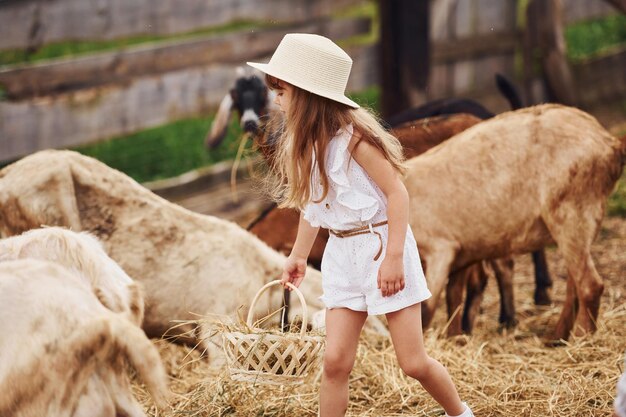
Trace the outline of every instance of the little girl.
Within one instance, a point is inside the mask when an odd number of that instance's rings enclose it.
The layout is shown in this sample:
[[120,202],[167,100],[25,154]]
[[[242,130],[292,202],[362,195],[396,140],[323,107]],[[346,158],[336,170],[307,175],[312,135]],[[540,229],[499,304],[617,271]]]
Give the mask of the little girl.
[[283,136],[279,139],[274,167],[280,186],[276,193],[281,206],[301,209],[298,233],[291,253],[285,262],[282,283],[290,282],[298,287],[304,278],[308,255],[320,227],[329,229],[330,235],[321,264],[323,295],[321,299],[326,306],[326,343],[320,397],[320,417],[344,416],[348,405],[348,381],[355,359],[360,332],[368,314],[385,314],[399,364],[405,373],[418,381],[445,410],[447,416],[473,416],[472,412],[460,399],[452,380],[443,366],[427,355],[423,342],[420,303],[430,297],[412,231],[408,226],[408,194],[401,180],[403,169],[402,148],[397,139],[384,130],[372,115],[344,95],[352,63],[350,57],[328,38],[310,34],[288,34],[282,40],[268,64],[248,63],[266,74],[267,84],[277,92],[276,103],[284,114]]

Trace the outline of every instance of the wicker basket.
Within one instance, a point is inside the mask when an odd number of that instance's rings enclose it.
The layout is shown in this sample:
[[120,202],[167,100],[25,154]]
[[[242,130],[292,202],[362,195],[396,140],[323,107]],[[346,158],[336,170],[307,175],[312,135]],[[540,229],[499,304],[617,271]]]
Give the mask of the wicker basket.
[[324,343],[324,336],[306,334],[307,324],[307,305],[301,292],[293,284],[287,283],[297,295],[303,307],[303,319],[300,333],[286,333],[254,328],[252,321],[254,306],[262,293],[271,286],[279,284],[279,279],[267,284],[260,289],[252,300],[246,322],[250,332],[227,331],[222,333],[223,341],[223,348],[227,358],[230,375],[233,380],[253,382],[263,384],[285,385],[300,383],[307,375],[310,369],[319,364]]

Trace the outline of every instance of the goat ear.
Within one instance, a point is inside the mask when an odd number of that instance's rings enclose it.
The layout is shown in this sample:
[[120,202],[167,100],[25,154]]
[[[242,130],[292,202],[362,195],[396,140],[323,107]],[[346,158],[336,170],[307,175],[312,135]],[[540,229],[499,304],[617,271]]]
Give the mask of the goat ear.
[[4,169],[6,174],[0,181],[0,188],[2,192],[0,196],[0,226],[3,236],[9,236],[16,235],[31,229],[39,228],[43,225],[67,227],[76,231],[81,231],[81,223],[77,204],[73,177],[69,166],[57,162],[60,158],[56,159],[60,151],[42,151],[30,156],[25,160],[19,161]]
[[222,100],[209,132],[205,139],[205,147],[208,149],[214,149],[219,145],[226,135],[228,124],[232,113],[233,99],[229,91]]

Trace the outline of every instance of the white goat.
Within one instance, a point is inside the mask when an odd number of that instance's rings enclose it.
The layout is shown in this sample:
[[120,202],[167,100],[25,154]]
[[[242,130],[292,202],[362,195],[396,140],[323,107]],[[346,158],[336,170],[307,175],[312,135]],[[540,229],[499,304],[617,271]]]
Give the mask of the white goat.
[[121,313],[137,326],[141,326],[144,310],[143,296],[140,287],[124,272],[120,266],[107,255],[99,241],[92,235],[86,232],[79,233],[58,227],[47,227],[26,232],[21,235],[0,240],[0,262],[11,260],[30,258],[53,261],[60,264],[84,277],[91,286],[94,293],[103,305],[114,312]]
[[126,370],[126,361],[135,369],[140,379],[145,383],[158,407],[165,407],[169,396],[166,375],[157,350],[138,327],[104,307],[95,296],[88,282],[73,271],[51,262],[32,259],[0,262],[0,332],[3,336],[0,340],[0,401],[0,416],[23,417],[54,416],[59,417],[112,417],[119,415],[143,417],[144,413],[132,394]]

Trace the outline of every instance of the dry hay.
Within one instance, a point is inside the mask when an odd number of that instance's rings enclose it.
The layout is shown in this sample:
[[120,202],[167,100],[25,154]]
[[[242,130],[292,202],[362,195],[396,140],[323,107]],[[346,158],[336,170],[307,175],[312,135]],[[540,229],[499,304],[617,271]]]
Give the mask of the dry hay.
[[[626,270],[626,219],[608,218],[593,248],[593,254],[599,272],[606,279],[597,333],[589,336],[573,338],[563,346],[555,348],[545,347],[542,338],[555,325],[564,299],[566,274],[563,261],[555,249],[548,249],[547,254],[551,273],[555,282],[553,291],[554,307],[536,307],[532,300],[534,286],[530,256],[517,257],[515,280],[519,325],[515,330],[499,332],[497,322],[499,299],[494,281],[490,281],[483,304],[484,312],[477,320],[474,335],[448,339],[443,337],[445,322],[444,307],[439,308],[434,326],[425,333],[425,342],[429,353],[444,364],[450,373],[463,399],[470,404],[477,416],[611,416],[616,384],[621,373],[626,342],[626,285],[623,280]],[[316,416],[320,374],[314,375],[303,385],[295,388],[265,387],[231,381],[225,368],[212,370],[198,353],[187,347],[177,346],[161,341],[155,341],[170,374],[172,389],[176,394],[171,410],[160,410],[157,414],[144,388],[134,384],[136,394],[151,416]],[[349,416],[440,416],[444,412],[418,383],[404,376],[398,367],[390,341],[374,334],[363,334],[355,367],[351,376]]]

